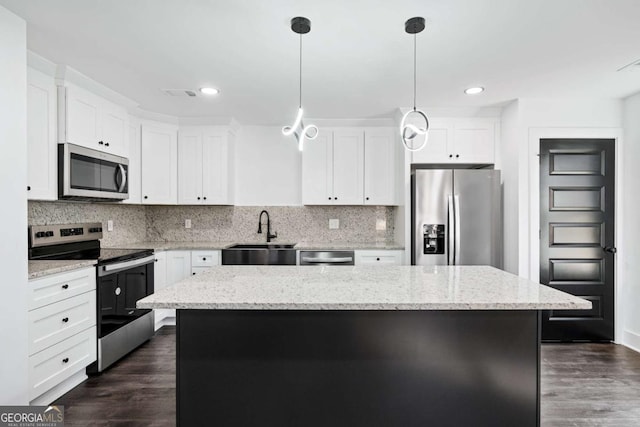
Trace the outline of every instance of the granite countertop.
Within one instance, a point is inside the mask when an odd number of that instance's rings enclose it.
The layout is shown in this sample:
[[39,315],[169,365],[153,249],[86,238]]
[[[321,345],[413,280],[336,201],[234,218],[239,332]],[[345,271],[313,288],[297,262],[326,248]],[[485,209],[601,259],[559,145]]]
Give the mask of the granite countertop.
[[29,260],[28,265],[28,279],[33,279],[45,276],[82,268],[95,266],[97,262],[96,260]]
[[591,302],[488,266],[405,266],[373,267],[271,266],[225,266],[213,268],[203,274],[190,277],[138,301],[137,308],[218,309],[284,310],[514,310],[591,309]]
[[[205,241],[175,242],[158,242],[148,241],[146,242],[138,242],[118,245],[117,248],[122,249],[154,249],[154,251],[181,250],[218,250],[225,249],[235,244],[242,243],[256,243],[261,244],[265,243],[264,241],[256,242],[209,242]],[[385,243],[386,242],[332,243],[300,242],[294,245],[294,249],[299,250],[404,250],[404,246],[393,242]],[[292,242],[282,242],[274,241],[273,244],[287,244]]]

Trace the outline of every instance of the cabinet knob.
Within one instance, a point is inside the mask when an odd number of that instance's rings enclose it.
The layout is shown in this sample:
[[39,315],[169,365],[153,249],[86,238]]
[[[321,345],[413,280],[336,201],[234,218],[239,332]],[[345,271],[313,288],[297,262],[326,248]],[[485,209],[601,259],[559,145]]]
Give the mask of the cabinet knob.
[[456,154],[456,158],[459,158],[461,156],[458,154]]
[[334,197],[334,200],[338,200],[338,198],[336,197]]
[[202,198],[198,197],[197,196],[197,200],[200,200]]
[[67,323],[69,320],[69,318],[67,317],[63,318],[62,321],[63,323]]
[[376,261],[380,261],[380,260],[379,256],[377,259],[376,257]]
[[65,364],[69,362],[69,358],[67,357],[63,359],[62,358],[62,362]]
[[105,147],[106,145],[108,148],[109,144],[110,143],[105,143]]
[[206,258],[204,257],[201,259],[204,261],[206,261]]
[[104,142],[102,141],[98,141],[99,146],[100,145],[104,145]]
[[144,196],[144,199],[148,199],[148,196]]
[[69,288],[69,285],[68,284],[64,284],[63,286],[62,284],[62,289],[66,289],[65,290]]
[[332,200],[332,198],[330,197],[328,197],[328,200]]
[[207,200],[207,197],[203,197],[204,200]]
[[194,272],[192,272],[192,275],[196,275],[196,273]]
[[369,197],[366,197],[366,200],[369,200]]
[[450,153],[449,158],[452,158],[454,156],[451,154]]
[[27,186],[27,191],[30,191],[31,189],[31,187],[29,186]]
[[158,262],[160,260],[156,259],[155,258],[154,262]]

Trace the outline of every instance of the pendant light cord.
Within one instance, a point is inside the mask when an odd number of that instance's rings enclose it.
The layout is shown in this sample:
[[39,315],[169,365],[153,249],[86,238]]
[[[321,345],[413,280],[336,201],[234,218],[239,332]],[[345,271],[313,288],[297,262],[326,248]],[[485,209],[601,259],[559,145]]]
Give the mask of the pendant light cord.
[[299,75],[299,108],[303,108],[301,107],[302,93],[302,34],[300,34],[300,54]]
[[415,112],[416,108],[416,99],[417,83],[416,74],[416,51],[417,53],[416,46],[416,35],[414,32],[414,104],[413,108]]

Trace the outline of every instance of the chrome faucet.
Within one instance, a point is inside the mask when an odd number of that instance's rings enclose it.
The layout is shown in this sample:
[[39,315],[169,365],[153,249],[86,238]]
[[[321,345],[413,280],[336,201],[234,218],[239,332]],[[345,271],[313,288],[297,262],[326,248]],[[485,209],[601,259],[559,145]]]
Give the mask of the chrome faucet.
[[266,214],[267,218],[266,242],[268,243],[270,242],[272,238],[277,238],[277,233],[271,234],[271,230],[269,214],[266,210],[262,210],[259,217],[259,225],[257,233],[262,235],[262,218],[263,214]]

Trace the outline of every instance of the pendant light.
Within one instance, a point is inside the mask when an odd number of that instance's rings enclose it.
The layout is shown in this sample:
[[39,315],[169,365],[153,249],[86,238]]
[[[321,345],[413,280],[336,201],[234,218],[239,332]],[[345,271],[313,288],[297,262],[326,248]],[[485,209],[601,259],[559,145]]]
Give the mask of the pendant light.
[[[404,147],[409,151],[418,151],[425,147],[427,142],[429,126],[429,120],[424,112],[416,108],[416,35],[424,30],[425,26],[425,19],[422,17],[415,17],[405,21],[405,31],[409,34],[413,34],[414,38],[414,102],[413,109],[403,115],[400,126],[400,134]],[[410,116],[414,116],[424,121],[424,127],[420,127],[406,123]],[[417,147],[415,144],[421,136],[423,140]]]
[[305,126],[303,122],[302,93],[302,35],[310,32],[311,26],[310,20],[304,17],[294,17],[291,21],[291,28],[293,32],[300,35],[300,52],[299,75],[299,106],[296,118],[292,126],[285,126],[282,128],[282,132],[286,137],[294,134],[298,142],[298,148],[302,152],[305,139],[313,140],[317,137],[319,132],[318,127],[312,124]]

